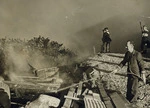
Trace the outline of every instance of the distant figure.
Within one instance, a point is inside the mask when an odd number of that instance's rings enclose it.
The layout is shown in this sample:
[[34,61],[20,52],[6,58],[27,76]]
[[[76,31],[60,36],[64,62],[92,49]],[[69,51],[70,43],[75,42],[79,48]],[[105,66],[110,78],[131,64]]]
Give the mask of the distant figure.
[[141,47],[141,49],[142,53],[146,53],[147,51],[147,49],[149,42],[148,38],[149,34],[148,35],[149,32],[146,26],[144,24],[143,29],[141,26],[142,34]]
[[10,108],[11,107],[10,96],[10,90],[8,85],[3,82],[4,80],[0,75],[0,108]]
[[5,56],[4,51],[0,42],[0,75],[4,75],[5,67]]
[[141,53],[135,50],[134,49],[134,45],[133,41],[127,41],[127,52],[125,54],[124,58],[121,62],[118,68],[119,69],[114,70],[113,72],[115,73],[127,63],[128,64],[127,69],[127,75],[128,79],[127,84],[127,90],[126,97],[129,102],[133,103],[133,105],[136,105],[137,103],[138,91],[139,79],[141,79],[140,75],[141,77],[142,75],[143,82],[146,83],[146,79],[145,74],[144,64]]
[[103,33],[102,42],[103,42],[102,46],[102,50],[103,54],[105,52],[107,52],[105,53],[110,52],[110,44],[112,40],[111,41],[110,34],[108,28],[109,27],[107,27],[103,29]]

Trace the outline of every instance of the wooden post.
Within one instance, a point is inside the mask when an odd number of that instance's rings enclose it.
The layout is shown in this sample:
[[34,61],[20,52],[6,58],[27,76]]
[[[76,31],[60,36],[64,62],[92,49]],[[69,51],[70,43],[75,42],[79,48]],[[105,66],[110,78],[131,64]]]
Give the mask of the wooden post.
[[93,48],[94,56],[96,54],[96,50],[94,45]]

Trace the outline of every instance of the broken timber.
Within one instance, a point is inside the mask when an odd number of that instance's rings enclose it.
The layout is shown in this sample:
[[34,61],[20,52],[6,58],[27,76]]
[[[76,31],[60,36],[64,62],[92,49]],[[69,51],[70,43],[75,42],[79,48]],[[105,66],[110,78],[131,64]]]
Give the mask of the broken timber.
[[123,100],[117,92],[114,92],[109,94],[115,106],[115,108],[127,108],[127,104],[130,104],[126,102],[128,101],[124,101],[124,98]]
[[88,96],[89,95],[85,96],[84,100],[85,106],[85,108],[106,108],[106,107],[103,102]]
[[104,101],[104,105],[105,104],[107,108],[114,108],[113,105],[113,103],[112,103],[110,98],[107,94],[107,93],[104,88],[102,83],[98,82],[97,81],[97,85],[101,96],[103,101]]
[[83,82],[81,81],[80,80],[79,85],[77,91],[77,96],[80,96],[82,92],[82,88]]
[[122,95],[120,91],[115,91],[111,92],[113,91],[109,92],[111,91],[106,91],[104,88],[102,83],[101,82],[97,82],[98,88],[103,101],[104,101],[104,105],[105,104],[107,108],[128,108],[126,107],[130,104],[128,100],[127,102],[127,99]]
[[[79,83],[77,83],[73,84],[73,85],[62,88],[58,89],[57,92],[60,92],[66,90],[70,88],[75,87],[79,85]],[[90,81],[94,80],[94,78],[89,79],[84,81],[82,81],[82,84],[87,82]]]
[[4,81],[4,83],[5,83],[10,87],[11,91],[20,90],[18,89],[24,90],[27,94],[27,92],[42,93],[53,93],[57,91],[57,90],[60,86],[60,84],[47,84],[49,83],[45,84],[46,83],[42,84],[44,83],[38,83],[40,84],[36,83],[24,82],[8,81]]
[[91,90],[85,89],[84,93],[82,87],[83,83],[81,80],[78,84],[78,86],[76,86],[77,90],[75,90],[75,87],[70,88],[69,92],[68,92],[67,96],[64,96],[66,99],[62,108],[69,108],[73,106],[74,107],[76,105],[76,108],[80,107],[77,105],[76,104],[75,101],[80,101],[84,102],[85,106],[85,108],[106,108],[106,107],[102,100],[101,99],[99,94],[95,93],[94,94]]
[[[70,108],[71,105],[73,100],[69,98],[66,98],[66,99],[62,108]],[[74,96],[75,88],[70,88],[68,93],[67,96],[73,97]]]

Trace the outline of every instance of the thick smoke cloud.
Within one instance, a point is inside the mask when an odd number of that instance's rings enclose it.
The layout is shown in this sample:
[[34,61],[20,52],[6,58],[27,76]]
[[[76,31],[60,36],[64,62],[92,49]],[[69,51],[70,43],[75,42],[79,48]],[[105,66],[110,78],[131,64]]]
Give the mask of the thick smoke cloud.
[[52,40],[56,40],[59,42],[64,43],[65,46],[71,48],[85,56],[85,54],[91,54],[93,51],[93,46],[95,47],[97,52],[100,51],[102,34],[102,29],[107,26],[110,30],[112,38],[112,45],[111,50],[114,52],[124,52],[124,48],[126,40],[130,39],[134,40],[136,44],[136,48],[139,49],[141,34],[139,23],[140,20],[142,23],[147,25],[150,29],[149,23],[150,25],[150,19],[148,18],[149,14],[149,7],[148,5],[150,2],[149,0],[91,0],[62,0],[64,1],[58,0],[35,0],[37,1],[31,0],[13,0],[9,1],[5,0],[0,0],[0,23],[1,21],[0,27],[1,31],[0,36],[3,37],[31,38],[32,36],[36,36],[40,35],[45,36],[49,36]]
[[33,50],[33,51],[28,49],[25,45],[23,47],[23,42],[20,48],[19,45],[20,44],[10,43],[12,44],[7,44],[4,49],[3,51],[5,55],[5,70],[4,74],[8,76],[11,81],[20,81],[24,80],[20,77],[18,76],[31,76],[35,77],[34,69],[35,70],[37,70],[47,68],[53,67],[54,65],[52,61],[51,59],[50,61],[50,57],[45,57],[44,54],[43,54],[37,50]]

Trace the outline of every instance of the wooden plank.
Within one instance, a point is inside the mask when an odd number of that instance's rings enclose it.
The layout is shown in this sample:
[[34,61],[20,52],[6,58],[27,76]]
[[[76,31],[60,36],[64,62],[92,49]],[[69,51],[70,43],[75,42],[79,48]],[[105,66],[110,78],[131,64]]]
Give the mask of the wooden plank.
[[115,108],[110,100],[106,101],[104,101],[104,103],[106,106],[106,108]]
[[[74,99],[71,105],[71,108],[79,108],[79,106],[77,102],[78,101],[74,101]],[[76,98],[77,98],[77,94],[75,92],[73,96]],[[83,99],[79,98],[80,102],[82,100],[83,102]]]
[[34,89],[40,90],[44,90],[48,91],[52,90],[56,89],[55,90],[59,88],[60,86],[60,84],[55,84],[41,83],[37,84],[39,83],[24,82],[9,81],[4,81],[4,83],[6,83],[10,88],[11,89],[15,89],[19,88],[33,90],[31,89],[35,90]]
[[[62,88],[58,89],[57,92],[60,92],[68,89],[74,87],[78,86],[79,83],[77,83],[73,84],[73,85]],[[82,82],[85,83],[89,81],[92,81],[94,79],[92,78],[84,81]]]
[[115,108],[126,108],[126,105],[124,104],[126,104],[122,98],[121,98],[117,92],[114,92],[109,94],[115,106]]
[[54,67],[50,68],[38,69],[36,72],[37,76],[41,78],[45,78],[53,76],[57,74],[59,69],[57,67]]
[[80,96],[82,92],[82,88],[83,82],[81,81],[80,80],[77,91],[77,96]]
[[103,101],[105,101],[110,100],[109,96],[108,96],[106,91],[105,90],[103,86],[103,84],[98,84],[98,88]]
[[104,102],[104,104],[105,104],[107,108],[114,108],[114,107],[112,103],[110,98],[104,88],[102,83],[100,82],[95,83],[97,84],[100,94],[101,97]]
[[[64,108],[70,108],[72,101],[72,99],[66,98],[63,106],[61,107]],[[68,92],[67,96],[73,97],[74,96],[75,88],[70,88],[69,92]]]
[[102,101],[94,98],[92,95],[85,95],[84,99],[85,107],[86,108],[106,108],[106,107]]
[[39,77],[31,76],[16,76],[17,78],[28,79],[39,79]]
[[122,93],[118,91],[119,92],[117,92],[124,102],[124,103],[129,104],[131,103],[124,97]]
[[99,101],[104,108],[106,108],[106,104],[105,106],[104,102],[102,102],[102,99],[101,99],[99,94],[97,93],[93,93],[93,96],[96,101],[97,99],[97,103]]
[[75,101],[83,100],[81,99],[76,97],[72,97],[67,95],[68,96],[64,96],[64,98],[68,99],[77,100]]

